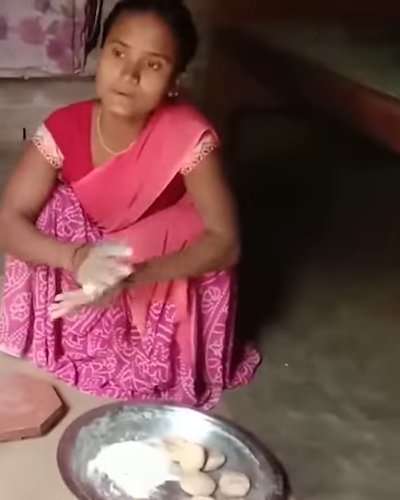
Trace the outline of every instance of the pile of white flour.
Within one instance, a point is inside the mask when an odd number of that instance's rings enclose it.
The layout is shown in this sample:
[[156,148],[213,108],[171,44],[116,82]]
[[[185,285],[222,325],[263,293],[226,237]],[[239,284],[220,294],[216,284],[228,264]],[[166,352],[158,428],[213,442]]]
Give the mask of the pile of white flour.
[[121,491],[135,499],[146,499],[151,496],[155,489],[163,484],[170,479],[170,462],[167,455],[162,447],[158,447],[138,441],[128,441],[110,445],[101,449],[96,458],[89,462],[88,467],[88,471],[89,475],[104,475]]

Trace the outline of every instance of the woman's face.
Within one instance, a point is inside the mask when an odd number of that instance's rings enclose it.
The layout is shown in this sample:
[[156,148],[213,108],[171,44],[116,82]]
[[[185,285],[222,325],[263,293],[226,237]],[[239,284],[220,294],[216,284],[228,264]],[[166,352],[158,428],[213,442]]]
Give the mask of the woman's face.
[[122,14],[113,25],[105,42],[98,65],[96,77],[96,87],[98,96],[107,111],[125,118],[145,116],[153,111],[162,102],[173,85],[176,72],[178,51],[176,39],[168,26],[154,13]]

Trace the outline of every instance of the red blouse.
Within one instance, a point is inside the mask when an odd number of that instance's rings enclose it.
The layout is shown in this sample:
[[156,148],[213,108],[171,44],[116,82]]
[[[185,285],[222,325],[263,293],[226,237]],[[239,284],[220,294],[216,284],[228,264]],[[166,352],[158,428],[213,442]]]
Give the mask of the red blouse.
[[[51,114],[39,128],[32,140],[51,165],[62,171],[62,180],[68,183],[76,182],[91,172],[95,167],[93,162],[91,150],[92,122],[92,115],[94,107],[94,101],[83,101],[60,109]],[[217,140],[211,131],[204,135],[192,152],[191,156],[184,161],[180,172],[171,182],[167,188],[153,204],[145,215],[146,216],[175,204],[184,194],[186,190],[183,176],[190,172],[212,151],[218,147]]]

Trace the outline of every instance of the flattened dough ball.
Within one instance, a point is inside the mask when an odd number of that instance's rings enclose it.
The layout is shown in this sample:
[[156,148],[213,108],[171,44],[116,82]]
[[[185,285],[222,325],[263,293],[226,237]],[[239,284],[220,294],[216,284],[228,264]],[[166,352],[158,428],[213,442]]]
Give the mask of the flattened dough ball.
[[226,458],[224,454],[217,450],[209,450],[204,468],[202,469],[206,472],[212,472],[218,470],[225,464],[226,460]]
[[195,443],[186,442],[181,448],[179,454],[179,462],[183,471],[186,473],[190,473],[199,471],[203,468],[206,461],[206,453],[203,447]]
[[203,468],[206,461],[206,453],[204,448],[195,443],[187,441],[181,438],[172,438],[164,441],[164,446],[172,462],[179,463],[184,473],[198,472]]
[[191,500],[214,500],[213,497],[207,496],[195,496],[194,498],[193,496]]
[[230,498],[246,497],[250,491],[251,485],[250,480],[245,474],[231,471],[227,471],[222,473],[219,483],[219,489],[222,494],[227,497]]
[[196,497],[207,497],[211,495],[215,492],[216,488],[216,484],[214,480],[206,474],[200,472],[191,474],[187,474],[182,477],[180,481],[180,485],[183,491],[189,495]]
[[182,448],[188,443],[187,441],[181,438],[172,438],[164,440],[164,446],[166,451],[173,462],[180,462]]

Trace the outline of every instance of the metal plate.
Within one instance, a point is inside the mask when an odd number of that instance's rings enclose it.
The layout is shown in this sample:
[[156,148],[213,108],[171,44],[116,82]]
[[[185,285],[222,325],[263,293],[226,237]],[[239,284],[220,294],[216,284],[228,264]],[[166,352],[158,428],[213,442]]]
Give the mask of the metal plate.
[[[57,456],[59,469],[64,481],[75,496],[81,500],[132,500],[127,495],[115,494],[115,490],[107,479],[102,480],[100,485],[88,472],[88,463],[95,458],[103,447],[117,442],[137,440],[162,443],[165,438],[181,438],[198,443],[207,448],[218,449],[226,455],[227,463],[222,470],[227,469],[245,473],[251,478],[252,489],[246,500],[282,500],[287,497],[284,493],[284,475],[281,468],[271,454],[252,437],[227,421],[182,406],[138,404],[130,405],[116,403],[97,408],[81,416],[69,426],[60,440]],[[186,500],[190,497],[183,493],[177,481],[171,481],[159,487],[151,496],[149,500]],[[220,471],[213,475],[218,481]],[[217,494],[216,499],[223,498]]]

